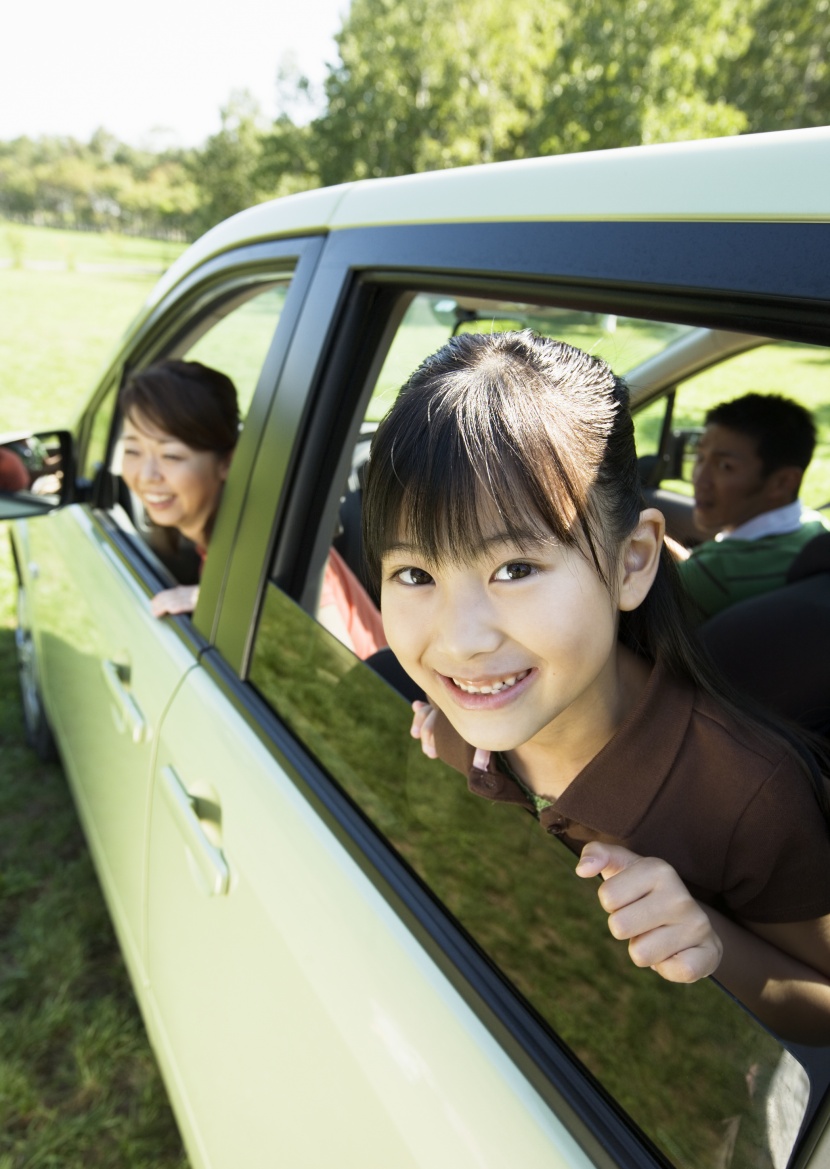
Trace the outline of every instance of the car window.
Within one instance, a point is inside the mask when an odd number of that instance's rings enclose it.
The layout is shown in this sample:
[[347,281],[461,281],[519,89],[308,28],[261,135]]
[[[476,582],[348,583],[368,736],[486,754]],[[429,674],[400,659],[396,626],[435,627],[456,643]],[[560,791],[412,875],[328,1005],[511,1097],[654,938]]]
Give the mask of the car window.
[[[678,385],[671,413],[672,429],[703,427],[706,410],[748,393],[778,394],[791,398],[809,410],[817,427],[818,439],[814,455],[803,481],[801,499],[810,507],[821,507],[830,502],[830,349],[796,342],[770,342],[720,362],[683,381]],[[636,414],[635,418],[638,452],[644,454],[657,451],[667,410],[666,398],[660,398]],[[694,454],[691,450],[684,467],[683,479],[664,479],[660,486],[681,494],[691,495],[691,468]]]
[[90,420],[81,470],[81,477],[91,483],[95,481],[97,476],[106,465],[108,448],[117,399],[118,385],[117,381],[112,384],[96,407]]
[[183,359],[198,362],[221,370],[235,383],[240,405],[240,415],[244,419],[248,412],[262,367],[276,327],[281,315],[288,289],[288,279],[284,280],[259,289],[216,320],[209,329],[178,353]]
[[[169,358],[200,362],[219,370],[231,378],[237,390],[242,428],[251,405],[284,305],[290,282],[290,272],[266,280],[234,282],[217,293],[207,306],[201,305],[193,320],[178,331],[176,342],[165,351],[153,353],[152,363]],[[123,527],[140,536],[177,583],[194,584],[199,580],[201,565],[196,549],[173,530],[157,527],[150,522],[137,498],[130,493],[120,479],[121,464],[120,419],[116,418],[111,450],[110,471],[118,482],[112,496],[117,502],[116,518]]]
[[[537,306],[447,298],[422,293],[411,299],[375,384],[368,388],[349,482],[340,485],[338,518],[326,517],[322,555],[303,608],[273,582],[267,584],[253,649],[248,680],[292,732],[476,946],[546,1032],[567,1049],[669,1162],[684,1168],[785,1166],[806,1108],[809,1080],[799,1061],[713,982],[677,987],[632,966],[625,946],[611,938],[593,886],[574,876],[575,856],[559,841],[543,833],[532,817],[469,795],[465,779],[442,763],[427,759],[409,733],[411,714],[405,684],[391,667],[369,581],[363,576],[356,530],[360,515],[361,472],[371,431],[408,373],[455,330],[533,327],[604,353],[619,366],[634,365],[668,342],[673,326],[568,312]],[[785,1120],[768,1119],[784,1098],[790,1108]]]

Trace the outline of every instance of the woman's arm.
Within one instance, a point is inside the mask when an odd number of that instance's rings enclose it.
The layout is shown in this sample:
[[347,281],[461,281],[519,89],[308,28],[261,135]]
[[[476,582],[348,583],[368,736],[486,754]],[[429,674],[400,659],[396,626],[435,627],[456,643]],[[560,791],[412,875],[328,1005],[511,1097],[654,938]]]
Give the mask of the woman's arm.
[[199,591],[199,585],[189,585],[185,586],[179,586],[161,591],[150,600],[151,611],[155,617],[161,617],[168,614],[175,615],[189,613],[194,610],[198,599]]
[[784,924],[738,923],[695,901],[673,868],[659,858],[642,858],[624,848],[595,842],[585,846],[576,870],[581,877],[605,876],[598,892],[600,903],[609,915],[609,928],[614,937],[628,941],[631,958],[637,966],[650,967],[669,981],[692,982],[711,974],[775,1033],[792,1041],[814,1044],[830,1044],[830,919]]

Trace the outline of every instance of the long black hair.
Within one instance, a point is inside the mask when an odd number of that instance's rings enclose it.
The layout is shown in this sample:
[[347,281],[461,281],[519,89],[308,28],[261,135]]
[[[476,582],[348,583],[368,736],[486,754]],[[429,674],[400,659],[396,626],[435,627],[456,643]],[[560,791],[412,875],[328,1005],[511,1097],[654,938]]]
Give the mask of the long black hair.
[[[518,546],[539,538],[582,549],[611,593],[622,546],[636,528],[644,506],[627,387],[605,362],[570,345],[526,331],[457,335],[423,363],[408,380],[374,436],[363,502],[364,543],[369,571],[377,586],[384,552],[404,537],[434,563],[475,558],[485,539],[488,516],[495,511],[506,534]],[[767,738],[784,739],[803,761],[826,815],[827,803],[823,780],[812,753],[798,731],[761,712],[733,692],[691,633],[682,587],[673,557],[664,545],[654,583],[638,609],[620,613],[619,638],[631,650],[712,696],[739,720]]]

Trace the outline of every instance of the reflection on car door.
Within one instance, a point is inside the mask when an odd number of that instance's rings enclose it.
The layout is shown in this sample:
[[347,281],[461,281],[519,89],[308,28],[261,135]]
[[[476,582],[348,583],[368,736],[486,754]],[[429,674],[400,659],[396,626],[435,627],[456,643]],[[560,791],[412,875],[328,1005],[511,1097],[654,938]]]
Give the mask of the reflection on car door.
[[272,1169],[276,1149],[281,1164],[296,1166],[365,1166],[369,1147],[373,1166],[449,1166],[466,1169],[500,1165],[545,1166],[567,1145],[567,1164],[588,1166],[588,1161],[442,977],[406,927],[355,863],[206,668],[186,676],[162,724],[154,783],[149,854],[148,949],[156,1041],[170,1067],[187,1142],[197,1130],[215,1169]]
[[62,753],[118,931],[134,973],[142,976],[143,882],[151,761],[155,738],[164,709],[181,678],[194,663],[194,656],[172,629],[150,615],[145,589],[118,553],[105,525],[83,505],[75,505],[30,524],[28,573],[34,580],[43,674],[59,701],[51,704]]

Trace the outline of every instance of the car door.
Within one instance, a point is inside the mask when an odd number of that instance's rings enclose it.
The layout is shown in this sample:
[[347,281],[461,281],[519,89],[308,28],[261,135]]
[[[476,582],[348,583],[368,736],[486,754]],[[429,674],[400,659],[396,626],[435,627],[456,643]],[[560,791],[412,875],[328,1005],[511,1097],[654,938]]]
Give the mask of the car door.
[[[227,264],[223,272],[214,271],[206,286],[196,278],[189,296],[179,294],[148,335],[133,339],[81,427],[91,438],[81,453],[81,465],[95,476],[91,502],[68,506],[26,526],[28,597],[48,709],[118,933],[138,986],[145,980],[144,949],[145,850],[152,766],[163,714],[179,682],[195,666],[205,641],[191,621],[158,621],[150,614],[149,596],[174,579],[142,537],[143,521],[117,476],[119,423],[116,400],[123,369],[170,355],[222,362],[235,376],[248,419],[257,412],[255,387],[268,396],[268,361],[290,284],[293,259],[274,259],[271,272]],[[247,464],[241,458],[233,468],[222,510],[224,525],[233,527],[226,508],[244,491]],[[221,551],[209,569],[222,578]]]

